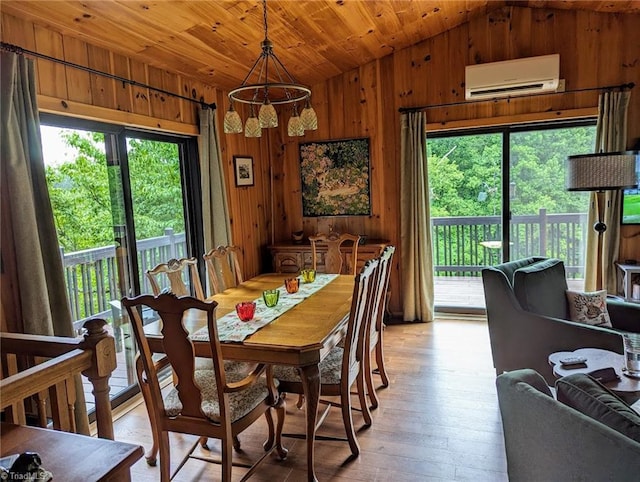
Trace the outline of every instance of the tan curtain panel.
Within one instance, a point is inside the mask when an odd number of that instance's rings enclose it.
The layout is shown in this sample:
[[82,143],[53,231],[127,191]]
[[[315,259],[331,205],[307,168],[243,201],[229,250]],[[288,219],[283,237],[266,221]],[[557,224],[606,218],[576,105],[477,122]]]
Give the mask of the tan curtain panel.
[[226,184],[226,172],[224,164],[221,159],[218,132],[216,121],[216,109],[208,108],[200,108],[200,122],[199,149],[201,177],[205,253],[221,245],[233,245],[228,206]]
[[403,308],[403,321],[432,321],[434,313],[434,289],[429,190],[426,150],[426,117],[423,112],[401,114],[401,261]]
[[[598,117],[595,152],[600,153],[624,151],[626,149],[628,108],[631,92],[628,90],[620,92],[604,92],[599,96]],[[602,270],[602,287],[610,293],[616,293],[617,287],[615,264],[618,258],[620,239],[620,214],[622,199],[622,191],[605,191],[604,212],[601,217],[608,229],[603,233],[601,262]],[[597,279],[597,257],[598,235],[593,229],[589,229],[587,237],[585,281],[585,290],[592,291],[596,289]],[[597,209],[596,194],[592,192],[590,207],[588,215],[588,226],[591,227],[600,218]]]
[[[40,335],[75,337],[64,282],[63,268],[46,180],[40,135],[40,128],[36,97],[35,69],[33,61],[14,53],[2,52],[0,59],[1,83],[1,124],[0,129],[2,212],[2,245],[3,283],[11,283],[11,293],[3,288],[2,307],[11,306],[12,319],[6,321],[6,328],[12,331]],[[77,402],[75,408],[77,430],[81,433],[88,433],[88,422],[82,385],[79,376],[76,381]],[[12,279],[8,280],[4,274],[10,274]]]

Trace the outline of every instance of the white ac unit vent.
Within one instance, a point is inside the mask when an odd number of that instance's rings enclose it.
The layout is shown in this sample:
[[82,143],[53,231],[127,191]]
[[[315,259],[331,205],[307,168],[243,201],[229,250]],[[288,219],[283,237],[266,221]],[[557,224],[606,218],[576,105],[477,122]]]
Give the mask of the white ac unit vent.
[[551,92],[557,91],[559,84],[559,54],[541,56],[466,66],[465,71],[465,100],[485,99]]

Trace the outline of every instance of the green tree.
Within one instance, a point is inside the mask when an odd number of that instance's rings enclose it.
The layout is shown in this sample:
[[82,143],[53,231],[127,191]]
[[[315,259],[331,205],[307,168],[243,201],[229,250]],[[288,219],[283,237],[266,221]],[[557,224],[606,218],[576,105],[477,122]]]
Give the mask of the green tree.
[[433,139],[428,141],[429,182],[432,195],[432,216],[482,216],[499,214],[501,202],[501,136],[496,134],[481,134]]
[[[65,143],[77,152],[74,160],[45,168],[60,245],[68,252],[114,244],[113,225],[123,224],[120,166],[107,166],[104,135],[100,133],[79,131],[68,131],[63,136]],[[173,228],[175,232],[184,232],[184,219],[178,148],[177,144],[137,139],[128,139],[128,150],[129,169],[136,227],[136,236],[140,239],[161,236],[166,228]]]
[[178,146],[170,143],[136,139],[130,139],[128,143],[128,153],[133,200],[133,207],[136,226],[136,236],[141,239],[163,235],[166,228],[171,228],[177,233],[184,232],[184,218]]
[[65,162],[57,166],[46,166],[46,173],[51,201],[60,245],[68,252],[103,245],[113,244],[113,230],[111,226],[111,214],[106,162],[104,150],[104,135],[97,133],[86,133],[72,132],[63,134],[67,145],[77,149],[77,155],[74,162]]
[[[502,158],[502,134],[479,134],[428,139],[428,158],[432,216],[476,216],[497,215],[501,214]],[[564,187],[564,163],[566,156],[592,152],[595,138],[595,126],[517,132],[510,135],[511,142],[510,177],[514,190],[510,202],[512,215],[537,214],[540,209],[545,209],[550,213],[577,213],[586,211],[587,195],[567,191]]]

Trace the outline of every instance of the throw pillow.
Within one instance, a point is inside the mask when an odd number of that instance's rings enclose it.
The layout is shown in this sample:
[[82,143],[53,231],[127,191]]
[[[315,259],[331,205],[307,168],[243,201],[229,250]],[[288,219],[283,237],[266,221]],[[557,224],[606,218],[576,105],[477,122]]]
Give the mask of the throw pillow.
[[566,320],[568,316],[566,293],[567,287],[564,264],[560,259],[549,258],[518,269],[514,272],[513,289],[515,295],[523,310],[542,315]]
[[557,400],[604,424],[634,440],[640,442],[640,415],[615,394],[587,374],[572,374],[556,380]]
[[591,292],[583,292],[567,290],[566,294],[569,306],[570,318],[571,321],[604,327],[612,327],[606,304],[606,290]]

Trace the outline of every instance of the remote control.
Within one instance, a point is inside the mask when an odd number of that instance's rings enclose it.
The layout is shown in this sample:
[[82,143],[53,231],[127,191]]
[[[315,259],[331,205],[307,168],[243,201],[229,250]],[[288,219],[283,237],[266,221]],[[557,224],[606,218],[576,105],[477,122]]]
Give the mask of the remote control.
[[588,360],[584,357],[582,356],[569,356],[563,358],[559,360],[562,365],[565,366],[583,364]]

